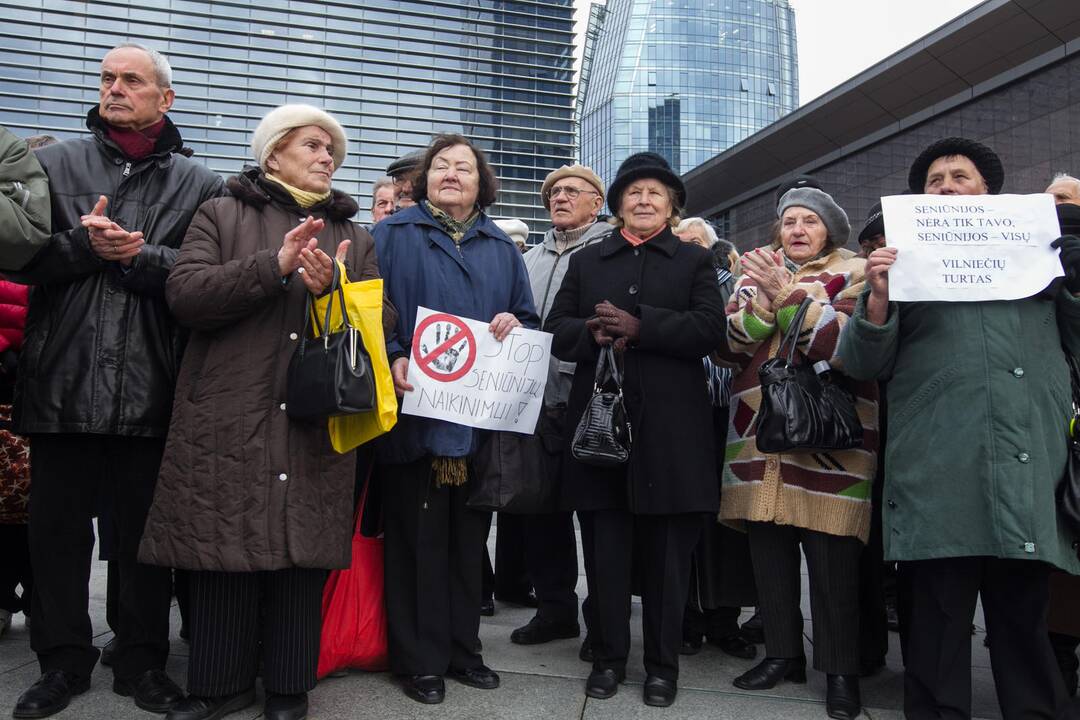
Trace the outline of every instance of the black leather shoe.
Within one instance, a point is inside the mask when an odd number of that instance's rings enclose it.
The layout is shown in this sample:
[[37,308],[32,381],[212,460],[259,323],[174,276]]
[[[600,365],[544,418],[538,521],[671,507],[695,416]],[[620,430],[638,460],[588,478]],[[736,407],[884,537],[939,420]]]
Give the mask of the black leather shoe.
[[674,702],[677,692],[677,686],[675,682],[651,675],[647,677],[644,685],[643,698],[646,705],[658,707],[668,707]]
[[625,680],[625,671],[618,671],[609,668],[602,670],[593,670],[587,679],[585,691],[587,696],[597,699],[607,699],[612,697],[617,693],[619,684]]
[[578,623],[566,624],[559,624],[553,623],[538,616],[534,616],[527,624],[514,630],[510,637],[512,643],[524,645],[533,645],[546,643],[558,639],[567,639],[579,637],[580,629]]
[[584,662],[591,664],[594,660],[594,657],[592,645],[590,637],[587,634],[579,651],[579,659]]
[[487,597],[481,602],[480,611],[480,615],[488,617],[494,616],[495,610],[494,599],[491,597]]
[[763,622],[759,613],[755,612],[755,614],[742,625],[740,629],[743,637],[749,642],[755,644],[764,644],[765,641],[764,636]]
[[117,643],[116,637],[115,636],[107,642],[101,651],[99,660],[100,664],[107,667],[111,667],[113,664]]
[[45,718],[63,710],[69,703],[71,698],[88,690],[90,685],[89,678],[83,679],[61,670],[51,670],[45,672],[32,686],[19,697],[13,712],[13,718]]
[[854,675],[827,675],[827,684],[826,707],[828,716],[837,720],[853,720],[861,713],[861,703],[859,681],[858,677]]
[[202,697],[194,695],[189,695],[173,706],[165,716],[165,720],[219,720],[232,713],[237,712],[253,704],[255,700],[255,689],[251,688],[245,691],[231,695],[215,697]]
[[752,659],[756,657],[757,653],[756,645],[747,641],[739,632],[734,634],[718,638],[709,638],[710,643],[720,648],[725,654],[742,659]]
[[435,704],[442,703],[445,698],[445,686],[443,677],[436,675],[415,675],[407,678],[404,685],[405,694],[419,702],[426,704]]
[[697,633],[688,635],[684,633],[681,645],[679,651],[679,655],[695,655],[699,653],[703,646],[703,639],[701,635]]
[[805,657],[791,658],[772,658],[766,657],[762,662],[733,681],[734,685],[740,689],[755,690],[771,689],[781,680],[785,680],[795,683],[806,683],[806,662]]
[[113,690],[117,695],[134,698],[135,705],[146,711],[157,713],[165,713],[184,698],[184,694],[176,683],[162,669],[152,669],[144,672],[136,677],[122,680],[118,678],[114,679]]
[[308,707],[308,697],[306,692],[297,694],[268,694],[265,702],[263,720],[303,720],[307,717]]
[[480,665],[479,667],[457,670],[452,668],[448,670],[447,676],[461,683],[475,688],[489,690],[499,687],[500,681],[498,674],[486,666]]

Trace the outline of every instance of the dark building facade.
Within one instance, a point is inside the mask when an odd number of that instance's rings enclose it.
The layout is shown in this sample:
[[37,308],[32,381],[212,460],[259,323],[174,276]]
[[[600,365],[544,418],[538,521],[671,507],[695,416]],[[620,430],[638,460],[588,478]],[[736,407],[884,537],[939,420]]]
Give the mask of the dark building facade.
[[484,0],[476,2],[392,0],[188,0],[75,2],[70,0],[0,1],[0,123],[21,135],[49,133],[64,139],[84,132],[85,110],[96,101],[100,60],[109,48],[122,42],[140,42],[166,54],[173,68],[177,101],[171,114],[197,158],[219,173],[232,174],[251,159],[250,134],[264,113],[283,103],[302,102],[323,107],[338,117],[352,140],[345,164],[335,175],[335,186],[354,195],[367,213],[372,185],[390,161],[407,152],[427,145],[434,133],[445,131],[464,133],[488,152],[502,186],[492,216],[522,218],[539,238],[549,221],[538,194],[545,175],[574,159],[573,0]]
[[689,213],[709,217],[741,250],[769,244],[775,220],[775,189],[784,178],[797,173],[813,174],[847,211],[852,221],[851,248],[870,207],[882,196],[904,192],[911,163],[923,148],[941,137],[964,136],[987,144],[1000,155],[1007,174],[1002,193],[1042,193],[1056,172],[1080,175],[1080,4],[1072,0],[990,0],[739,145],[683,176],[689,190]]

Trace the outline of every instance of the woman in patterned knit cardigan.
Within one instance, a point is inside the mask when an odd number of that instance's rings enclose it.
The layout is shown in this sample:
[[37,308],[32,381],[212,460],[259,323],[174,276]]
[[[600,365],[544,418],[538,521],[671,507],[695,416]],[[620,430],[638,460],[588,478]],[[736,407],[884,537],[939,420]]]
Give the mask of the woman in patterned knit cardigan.
[[731,409],[720,518],[747,527],[765,632],[767,658],[734,681],[742,689],[769,689],[781,680],[806,682],[800,603],[800,542],[807,557],[815,635],[814,667],[828,675],[827,711],[832,718],[853,718],[859,714],[858,581],[859,556],[870,529],[870,485],[876,469],[877,433],[877,386],[872,383],[859,384],[843,379],[855,392],[864,434],[862,447],[844,451],[765,454],[757,450],[755,432],[761,393],[758,370],[763,361],[776,355],[780,341],[805,297],[812,298],[796,346],[806,362],[828,361],[835,370],[841,370],[836,355],[839,338],[863,287],[865,261],[842,247],[850,231],[847,216],[828,194],[814,188],[795,188],[780,199],[780,250],[759,248],[742,256],[743,273],[728,308],[728,359],[739,366],[732,388]]

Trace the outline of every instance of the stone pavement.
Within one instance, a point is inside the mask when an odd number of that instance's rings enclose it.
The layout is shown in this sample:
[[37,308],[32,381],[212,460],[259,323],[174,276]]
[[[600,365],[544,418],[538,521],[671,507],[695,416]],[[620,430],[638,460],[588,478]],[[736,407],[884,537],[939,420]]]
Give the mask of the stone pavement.
[[[562,640],[540,646],[519,646],[509,643],[510,630],[527,622],[534,611],[498,603],[495,617],[482,619],[481,634],[486,662],[501,674],[501,688],[483,692],[448,680],[446,703],[425,707],[405,697],[390,675],[355,672],[343,678],[324,680],[311,695],[311,720],[377,719],[382,720],[528,719],[545,720],[663,719],[708,718],[824,720],[824,676],[812,670],[807,685],[782,684],[771,691],[754,693],[735,689],[731,680],[754,663],[732,658],[707,645],[699,655],[683,658],[678,699],[670,709],[650,708],[641,701],[641,685],[644,680],[641,652],[640,606],[635,602],[632,624],[634,648],[628,667],[628,681],[614,698],[602,701],[586,698],[583,689],[589,667],[577,659],[579,640]],[[0,642],[0,717],[8,717],[18,695],[40,675],[29,645],[29,637],[20,614],[10,632]],[[152,717],[111,692],[111,674],[107,668],[98,668],[90,692],[76,698],[68,709],[54,717],[60,720],[147,720]],[[873,720],[902,718],[902,679],[897,637],[892,634],[888,668],[874,678],[863,681],[864,716]],[[988,655],[983,645],[984,629],[979,615],[977,632],[972,639],[974,711],[980,718],[999,718]],[[112,637],[105,623],[105,565],[97,562],[92,573],[91,611],[95,632],[95,644],[102,646]],[[188,648],[185,644],[174,638],[168,671],[184,686]],[[261,694],[257,705],[228,717],[247,720],[261,717]],[[812,654],[812,623],[806,622],[806,652]],[[809,618],[806,580],[804,575],[804,615]],[[173,632],[179,629],[179,615],[173,607]],[[584,576],[579,580],[579,595],[584,596]]]

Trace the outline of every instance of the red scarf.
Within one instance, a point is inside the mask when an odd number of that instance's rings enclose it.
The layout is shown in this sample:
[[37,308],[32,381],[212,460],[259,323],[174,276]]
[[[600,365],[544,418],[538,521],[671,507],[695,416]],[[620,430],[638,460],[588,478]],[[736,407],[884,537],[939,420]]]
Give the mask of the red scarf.
[[630,245],[636,247],[641,245],[662,233],[666,226],[661,226],[661,228],[644,238],[640,238],[628,231],[625,227],[621,229],[621,235]]
[[108,137],[117,145],[128,159],[137,161],[147,157],[153,153],[158,139],[165,126],[165,117],[156,123],[142,130],[134,130],[115,127],[106,123]]

